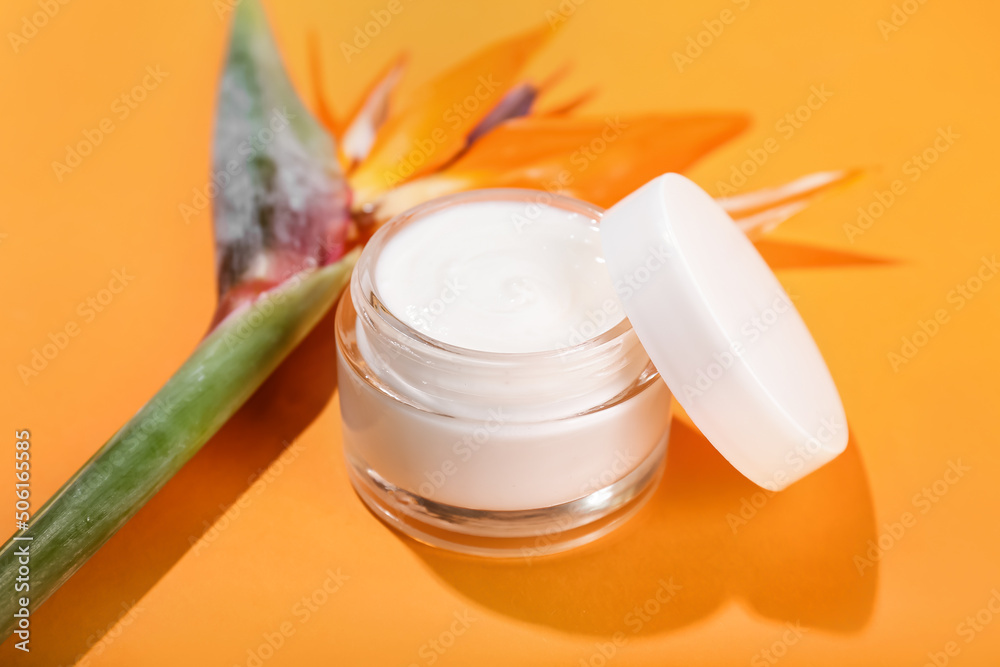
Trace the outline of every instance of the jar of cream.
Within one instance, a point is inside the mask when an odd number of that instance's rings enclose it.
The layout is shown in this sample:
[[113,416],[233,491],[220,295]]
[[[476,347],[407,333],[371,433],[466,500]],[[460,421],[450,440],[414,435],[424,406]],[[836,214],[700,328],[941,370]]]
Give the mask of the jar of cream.
[[[428,544],[477,555],[518,556],[558,552],[598,538],[635,512],[651,494],[660,476],[667,444],[672,387],[696,423],[732,463],[759,484],[779,489],[834,457],[847,443],[839,398],[811,337],[770,271],[725,214],[694,183],[672,173],[655,180],[608,211],[574,199],[528,190],[481,190],[440,198],[399,215],[376,233],[363,252],[337,314],[338,381],[348,473],[357,492],[375,514],[400,531]],[[740,316],[763,304],[783,308],[769,328],[738,350]],[[808,431],[823,417],[843,434]],[[796,469],[788,454],[796,451],[805,462]],[[677,216],[693,218],[697,224],[678,224]]]

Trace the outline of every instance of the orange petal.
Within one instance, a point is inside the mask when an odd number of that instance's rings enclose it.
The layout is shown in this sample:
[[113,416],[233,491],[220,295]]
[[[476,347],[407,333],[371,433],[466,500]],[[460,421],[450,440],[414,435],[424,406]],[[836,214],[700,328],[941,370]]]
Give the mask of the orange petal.
[[[595,97],[597,93],[597,88],[592,88],[579,93],[570,99],[551,104],[545,101],[545,108],[534,108],[531,115],[538,117],[545,116],[565,116],[576,110],[581,106]],[[564,65],[546,78],[542,83],[537,86],[539,100],[545,100],[552,89],[568,75],[570,69],[569,65]]]
[[399,183],[443,166],[465,147],[467,135],[518,81],[517,76],[529,59],[542,45],[553,30],[547,25],[488,47],[422,87],[409,105],[391,116],[378,134],[370,153],[349,178],[356,197],[361,202],[373,202],[378,195]]
[[466,137],[466,149],[480,138],[511,119],[523,117],[531,114],[539,91],[538,87],[526,82],[514,86],[483,118]]
[[376,139],[377,133],[388,116],[393,95],[405,69],[407,57],[403,54],[379,75],[361,98],[357,107],[348,117],[350,119],[340,139],[340,149],[344,158],[348,165],[353,165],[363,160],[369,153]]
[[475,188],[492,187],[525,187],[570,195],[607,207],[657,175],[670,171],[682,171],[703,155],[741,131],[748,123],[742,115],[698,115],[694,116],[650,116],[622,119],[616,116],[604,119],[520,118],[504,123],[475,143],[468,152],[443,171],[404,184],[385,194],[377,203],[377,217],[383,220],[431,197]]
[[783,185],[716,199],[749,237],[757,238],[771,231],[784,221],[805,208],[818,196],[834,188],[856,180],[863,172],[857,169],[820,172],[801,177]]
[[322,63],[322,56],[317,35],[313,30],[307,34],[307,44],[309,75],[315,97],[314,104],[317,118],[334,137],[339,137],[339,126],[333,111],[326,100]]
[[557,117],[566,116],[575,111],[580,107],[594,98],[597,93],[597,89],[593,88],[578,94],[574,97],[562,102],[557,105],[550,108],[540,110],[535,114],[538,116]]
[[[491,187],[491,183],[479,183],[471,177],[454,176],[447,173],[438,173],[429,175],[406,182],[385,193],[374,205],[374,214],[376,223],[382,223],[416,205],[437,197],[482,187]],[[356,205],[355,208],[364,208],[364,204]]]

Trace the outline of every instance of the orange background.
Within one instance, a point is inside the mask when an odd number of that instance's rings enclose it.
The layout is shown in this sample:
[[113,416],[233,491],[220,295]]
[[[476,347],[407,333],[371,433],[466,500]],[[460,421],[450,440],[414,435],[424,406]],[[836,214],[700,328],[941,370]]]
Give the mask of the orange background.
[[[918,11],[885,39],[877,23],[893,14],[893,0],[810,3],[787,0],[663,2],[579,0],[575,14],[531,68],[542,75],[569,61],[575,66],[559,90],[566,96],[596,84],[601,92],[585,110],[595,115],[644,111],[748,110],[755,126],[689,172],[709,191],[771,136],[781,147],[747,182],[748,190],[825,168],[867,166],[868,178],[823,200],[776,230],[766,252],[822,348],[844,400],[853,437],[847,452],[830,466],[767,501],[682,421],[675,426],[664,485],[640,515],[612,536],[570,554],[531,562],[481,562],[436,552],[397,537],[368,513],[350,489],[341,460],[330,316],[229,425],[61,590],[36,613],[29,660],[4,643],[0,663],[120,665],[246,665],[269,632],[293,630],[264,665],[603,665],[646,665],[772,664],[760,652],[775,646],[782,665],[921,665],[955,641],[954,665],[993,665],[1000,655],[1000,615],[970,636],[959,624],[985,607],[1000,585],[1000,452],[997,448],[1000,278],[989,281],[960,310],[948,292],[972,277],[1000,243],[995,207],[1000,4],[970,1],[908,3]],[[215,87],[228,29],[209,0],[140,3],[91,0],[67,4],[15,53],[7,36],[0,48],[3,92],[0,241],[3,439],[13,451],[15,429],[31,429],[34,499],[39,505],[165,381],[196,345],[214,310],[214,266],[209,214],[203,210],[186,224],[177,209],[207,182]],[[556,0],[508,0],[501,3],[413,0],[348,64],[338,46],[386,2],[267,2],[292,78],[310,101],[304,36],[315,28],[324,43],[326,88],[341,112],[400,48],[414,56],[404,92],[478,46],[543,22]],[[50,165],[107,116],[115,130],[60,183]],[[70,321],[81,329],[37,377],[23,383],[16,369]],[[682,73],[672,57],[727,7],[736,17]],[[911,360],[894,371],[887,357],[941,308],[949,318]],[[906,189],[853,243],[844,229],[899,178]],[[148,65],[169,73],[125,119],[112,108],[116,98],[141,82]],[[932,147],[940,127],[959,137],[916,182],[903,169],[912,156]],[[92,320],[77,309],[123,268],[135,278]],[[833,93],[790,138],[775,124],[807,101],[813,85]],[[0,12],[5,36],[39,8],[35,0],[6,0]],[[627,615],[672,580],[683,588],[640,624]],[[328,569],[350,577],[313,612],[297,604],[322,588]],[[933,504],[915,496],[944,478],[951,462],[969,467]],[[880,535],[889,548],[860,575],[856,561]],[[743,502],[763,504],[734,535],[726,516],[745,510]],[[892,528],[909,511],[915,521]]]

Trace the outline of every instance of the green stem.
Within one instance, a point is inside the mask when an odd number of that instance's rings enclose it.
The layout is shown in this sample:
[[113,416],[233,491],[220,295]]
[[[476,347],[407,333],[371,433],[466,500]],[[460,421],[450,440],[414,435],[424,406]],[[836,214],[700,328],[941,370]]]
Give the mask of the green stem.
[[[347,283],[357,253],[352,253],[333,265],[301,273],[262,295],[247,307],[226,317],[199,345],[189,358],[147,404],[123,427],[32,517],[28,529],[17,534],[30,540],[8,540],[0,552],[0,640],[14,632],[19,597],[28,597],[32,612],[95,553],[118,530],[202,447],[254,392],[327,311]],[[15,592],[20,563],[15,551],[28,545],[29,591]]]

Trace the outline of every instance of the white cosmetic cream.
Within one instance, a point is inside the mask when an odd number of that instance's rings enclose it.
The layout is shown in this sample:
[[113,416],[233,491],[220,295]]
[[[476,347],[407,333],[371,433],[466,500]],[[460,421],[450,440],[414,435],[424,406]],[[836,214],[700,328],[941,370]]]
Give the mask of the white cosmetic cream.
[[523,190],[486,190],[436,200],[391,221],[368,243],[338,314],[339,381],[346,453],[353,484],[372,509],[399,529],[423,541],[471,553],[499,556],[558,551],[595,538],[638,509],[659,476],[669,424],[670,395],[628,323],[604,263],[597,224],[602,211],[580,201]]
[[456,204],[398,230],[383,247],[375,272],[375,284],[386,308],[423,335],[454,346],[485,352],[512,353],[542,352],[565,348],[606,332],[624,318],[604,263],[598,227],[590,216],[547,205],[532,205],[532,218],[527,218],[523,201],[491,201]]
[[[752,481],[773,491],[782,489],[838,456],[847,445],[846,417],[831,376],[805,324],[760,255],[711,196],[680,175],[666,173],[605,211],[573,199],[527,190],[482,190],[437,199],[398,216],[374,235],[359,260],[337,317],[339,384],[348,472],[360,497],[385,522],[425,543],[484,556],[536,555],[568,549],[602,535],[637,510],[656,486],[665,456],[672,389],[688,415],[723,456]],[[767,322],[766,331],[749,328],[746,323]]]

